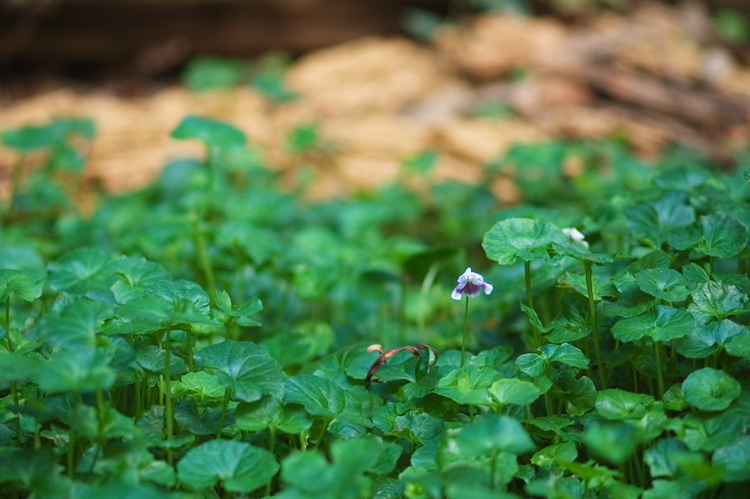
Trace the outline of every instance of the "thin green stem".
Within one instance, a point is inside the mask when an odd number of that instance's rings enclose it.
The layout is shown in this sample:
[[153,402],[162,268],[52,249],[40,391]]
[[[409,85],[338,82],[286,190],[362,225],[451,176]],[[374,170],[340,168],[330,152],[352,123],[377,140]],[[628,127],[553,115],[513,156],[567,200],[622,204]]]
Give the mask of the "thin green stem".
[[227,413],[229,401],[230,399],[231,391],[228,387],[226,390],[225,388],[225,393],[222,407],[222,411],[219,423],[219,428],[217,432],[216,439],[221,438],[223,431]]
[[[273,455],[275,451],[276,427],[272,425],[269,428],[269,439],[268,448],[269,452]],[[270,477],[266,485],[266,496],[270,496],[272,487],[273,477]]]
[[69,478],[72,478],[74,473],[74,449],[76,437],[75,430],[71,427],[69,431],[68,439],[67,452],[67,474]]
[[656,366],[657,371],[658,389],[658,400],[662,400],[665,392],[665,387],[663,371],[662,364],[662,359],[663,355],[661,342],[654,340],[654,347]]
[[[166,424],[167,440],[172,440],[174,435],[173,430],[173,413],[171,387],[171,327],[168,327],[165,334],[165,356],[164,379],[165,405],[165,414]],[[167,447],[167,461],[170,466],[173,464],[173,451],[171,447]]]
[[206,250],[206,246],[202,231],[201,231],[199,219],[196,217],[193,221],[193,237],[199,265],[204,275],[208,293],[212,303],[215,303],[216,288],[215,287],[215,280],[209,257]]
[[189,324],[186,329],[186,339],[187,363],[189,372],[193,371],[194,364],[193,355],[193,339],[192,328]]
[[[97,388],[96,391],[97,411],[98,427],[98,436],[99,448],[96,455],[97,457],[105,452],[107,443],[106,436],[104,432],[104,421],[105,413],[104,415],[105,407],[104,392],[103,388]],[[93,471],[96,460],[96,456],[91,468]]]
[[592,261],[584,260],[584,268],[586,277],[587,291],[589,304],[590,316],[592,330],[596,357],[600,380],[602,389],[607,389],[607,378],[602,356],[601,351],[597,317],[594,299],[592,269]]
[[142,393],[141,384],[140,372],[136,368],[134,371],[134,393],[135,413],[134,417],[136,422],[141,418],[142,412],[142,404],[141,391]]
[[[550,394],[550,390],[546,390],[544,394],[544,398],[547,415],[548,417],[552,417],[554,413],[553,412],[552,403]],[[551,371],[549,363],[545,362],[545,373],[547,377],[551,379]]]
[[[5,323],[7,343],[8,352],[13,354],[13,343],[11,338],[10,317],[10,296],[7,296],[5,303]],[[15,406],[19,406],[19,400],[17,386],[15,380],[10,380],[10,386],[12,399]],[[16,426],[16,437],[19,448],[21,445],[21,417],[19,412],[17,417]]]
[[[530,309],[534,309],[531,282],[531,272],[530,261],[524,261],[525,280],[525,284],[527,299],[527,304]],[[541,336],[535,327],[530,323],[530,331],[531,331],[535,347],[540,348],[542,345],[542,341]]]
[[468,319],[469,299],[468,294],[465,299],[465,309],[463,329],[463,338],[462,343],[461,358],[460,367],[463,367],[465,363],[465,354],[467,339],[468,333],[467,335],[468,327],[467,329]]
[[492,454],[491,466],[490,473],[490,489],[492,490],[496,489],[495,488],[496,464],[499,451],[494,451]]

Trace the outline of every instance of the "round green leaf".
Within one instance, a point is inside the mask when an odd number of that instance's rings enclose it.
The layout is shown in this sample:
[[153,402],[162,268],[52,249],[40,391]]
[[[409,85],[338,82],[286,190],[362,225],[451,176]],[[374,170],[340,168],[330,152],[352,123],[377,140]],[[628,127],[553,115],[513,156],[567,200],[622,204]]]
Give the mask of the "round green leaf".
[[65,291],[80,294],[103,287],[109,276],[103,270],[105,266],[111,259],[111,253],[100,249],[83,248],[68,253],[56,261],[48,264],[49,278],[49,283],[54,291]]
[[214,369],[219,378],[220,383],[225,387],[231,389],[234,397],[247,402],[251,402],[259,399],[264,395],[269,393],[280,394],[286,376],[274,359],[272,359],[266,349],[252,342],[226,341],[209,346],[193,355],[197,366]]
[[547,344],[541,347],[542,356],[548,360],[549,362],[556,361],[572,367],[583,369],[587,368],[589,364],[589,360],[579,348],[567,343],[563,343],[559,345],[551,344]]
[[654,397],[644,394],[637,394],[618,389],[607,389],[599,392],[596,397],[595,406],[599,414],[608,419],[613,420],[640,419],[647,413],[647,405],[654,402]]
[[732,377],[723,371],[707,367],[693,372],[686,378],[682,385],[684,395],[687,402],[700,410],[711,411],[718,411],[726,409],[732,401],[739,397],[741,392],[741,385]]
[[482,245],[488,258],[502,265],[514,264],[518,259],[529,261],[541,258],[549,260],[548,245],[554,241],[565,247],[568,243],[567,239],[557,226],[545,221],[522,218],[512,218],[496,223],[484,236]]
[[533,403],[542,393],[534,383],[513,378],[499,380],[493,383],[489,389],[489,392],[498,403],[504,405],[512,404],[517,405],[527,405]]
[[731,355],[736,357],[740,357],[750,359],[750,335],[744,335],[738,336],[732,338],[725,346],[727,353]]
[[58,316],[46,315],[41,319],[38,327],[28,333],[30,337],[42,340],[54,347],[77,348],[90,348],[96,346],[96,335],[103,321],[111,316],[113,312],[113,307],[106,303],[93,301],[86,299],[80,299],[67,305]]
[[448,434],[444,437],[440,444],[443,453],[448,452],[452,454],[457,453],[469,458],[483,456],[495,452],[507,452],[515,454],[521,454],[533,450],[535,445],[519,421],[508,416],[493,414],[487,414],[475,423],[471,425]]
[[693,300],[688,309],[694,316],[698,322],[705,324],[714,319],[724,319],[728,317],[750,311],[750,301],[747,295],[739,290],[735,285],[719,282],[712,281],[703,284],[691,293]]
[[202,489],[212,487],[219,481],[226,490],[234,492],[250,492],[265,484],[279,469],[279,465],[272,454],[266,450],[255,447],[247,443],[231,440],[213,440],[191,449],[183,459],[177,464],[178,478],[182,483],[194,489]]
[[331,418],[340,417],[361,419],[361,407],[359,401],[353,397],[350,393],[342,388],[330,379],[314,375],[299,375],[291,377],[285,384],[283,399],[284,404],[294,403],[303,405],[310,414]]
[[27,301],[32,301],[41,296],[42,290],[43,278],[31,273],[19,270],[0,269],[0,302],[4,302],[9,296],[14,295],[20,299]]
[[695,320],[692,315],[684,310],[660,305],[634,318],[619,320],[612,328],[612,335],[617,339],[624,342],[635,342],[646,336],[650,336],[657,341],[667,341],[684,336],[691,332],[696,325]]
[[449,398],[461,404],[473,404],[478,405],[491,403],[492,401],[488,390],[494,382],[505,378],[496,369],[488,367],[480,368],[473,365],[469,365],[452,371],[442,378],[433,392]]
[[631,425],[624,423],[614,423],[610,424],[593,424],[587,428],[584,434],[583,439],[587,446],[593,454],[602,458],[607,461],[617,464],[624,462],[633,452],[638,442],[636,429]]
[[657,268],[653,269],[646,269],[636,273],[634,277],[641,290],[648,294],[660,299],[668,301],[681,301],[686,299],[690,294],[688,287],[688,281],[677,271],[673,269],[663,268]]
[[719,213],[714,213],[710,215],[700,217],[700,223],[702,232],[702,236],[698,244],[698,248],[704,253],[708,255],[720,258],[728,258],[736,255],[745,248],[748,238],[748,229],[737,221],[730,217]]
[[196,139],[201,141],[210,147],[232,147],[243,146],[247,141],[245,134],[240,130],[229,124],[212,119],[194,116],[187,116],[171,134],[173,138],[180,139]]
[[736,441],[719,448],[714,453],[712,459],[712,464],[721,466],[725,471],[724,480],[730,482],[745,482],[750,480],[750,435],[743,435],[738,437]]
[[100,350],[92,348],[83,348],[74,350],[56,352],[50,360],[43,364],[39,377],[39,385],[42,390],[48,393],[53,393],[69,391],[83,391],[101,388],[107,389],[114,383],[116,375],[109,365],[110,360],[108,356]]

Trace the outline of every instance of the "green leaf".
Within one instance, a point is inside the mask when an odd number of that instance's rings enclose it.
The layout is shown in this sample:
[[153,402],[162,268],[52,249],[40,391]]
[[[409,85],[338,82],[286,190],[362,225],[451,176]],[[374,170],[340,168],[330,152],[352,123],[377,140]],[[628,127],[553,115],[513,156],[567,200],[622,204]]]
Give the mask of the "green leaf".
[[[186,400],[181,400],[174,405],[174,418],[176,423],[184,432],[196,435],[216,435],[220,428],[222,411],[221,407],[208,407],[199,411],[197,403],[194,399],[188,399]],[[225,427],[233,423],[233,416],[228,414],[224,423]]]
[[[268,349],[272,357],[276,359],[283,369],[295,365],[305,365],[315,358],[322,356],[330,350],[334,340],[334,331],[330,324],[323,322],[306,322],[288,331],[284,331],[262,342],[262,345]],[[378,371],[378,378],[385,380],[382,373]],[[389,367],[389,364],[382,367]]]
[[462,459],[479,457],[501,452],[508,452],[514,454],[523,454],[534,449],[535,445],[520,423],[515,419],[508,416],[493,414],[487,414],[473,424],[464,428],[449,431],[442,439],[440,443],[437,458],[438,465],[452,461],[458,456]]
[[29,336],[47,342],[50,346],[67,348],[71,349],[78,348],[93,348],[96,344],[96,335],[100,328],[103,321],[113,315],[113,307],[107,303],[91,301],[86,299],[81,299],[70,303],[60,312],[59,316],[47,315],[40,320],[39,326],[30,332]]
[[693,300],[688,309],[699,323],[705,324],[714,319],[722,320],[728,317],[750,311],[750,301],[747,294],[741,292],[736,286],[722,282],[712,282],[701,285],[691,293]]
[[51,147],[58,143],[60,139],[54,127],[50,124],[37,126],[35,125],[29,125],[4,131],[0,136],[3,144],[10,148],[16,149],[24,153],[32,151]]
[[688,281],[677,270],[662,268],[655,269],[646,269],[636,273],[634,277],[641,290],[657,298],[667,301],[681,301],[686,299],[690,294],[688,287]]
[[558,460],[569,462],[572,462],[576,460],[578,456],[578,452],[575,443],[570,441],[566,441],[561,443],[550,445],[536,452],[531,459],[531,463],[537,466],[548,466],[555,465]]
[[541,347],[542,356],[550,362],[556,361],[572,367],[583,369],[587,368],[589,364],[589,361],[580,349],[567,343],[564,343],[559,345],[547,344]]
[[472,365],[468,365],[450,372],[440,380],[434,393],[447,397],[461,404],[472,404],[479,405],[493,403],[489,393],[489,389],[494,382],[505,378],[497,370],[488,367],[480,368]]
[[607,389],[599,392],[596,397],[595,406],[599,414],[604,417],[611,420],[618,420],[637,419],[641,418],[646,414],[648,405],[654,402],[654,397],[644,394],[637,394],[618,389]]
[[553,380],[558,389],[565,394],[564,398],[566,411],[572,416],[579,416],[593,408],[596,399],[597,393],[596,389],[591,379],[585,376],[576,379],[577,369],[572,369],[556,373]]
[[515,364],[520,370],[531,377],[535,377],[540,375],[544,372],[545,366],[545,358],[539,354],[529,353],[527,354],[522,354],[516,359]]
[[306,374],[294,376],[288,379],[284,386],[283,400],[285,404],[294,403],[302,405],[310,414],[333,419],[339,417],[345,420],[358,421],[361,417],[361,407],[359,401],[348,391],[342,388],[330,379],[319,376]]
[[717,349],[717,345],[725,345],[734,337],[747,335],[749,332],[747,327],[738,324],[728,319],[718,321],[714,321],[707,324],[697,324],[688,335],[673,342],[674,346],[679,353],[689,358],[704,358],[714,353]]
[[496,223],[484,236],[482,245],[488,258],[502,265],[514,264],[518,259],[530,261],[542,258],[549,260],[548,245],[554,242],[564,246],[568,244],[565,236],[556,226],[546,221],[523,218],[512,218]]
[[0,301],[5,302],[6,299],[13,295],[22,300],[27,301],[33,301],[41,296],[42,290],[43,278],[31,273],[19,270],[2,269],[0,272]]
[[729,482],[745,482],[750,480],[750,435],[743,435],[738,437],[736,441],[718,448],[714,453],[712,459],[712,464],[720,467],[724,469],[724,473],[723,480]]
[[221,384],[217,376],[203,371],[185,373],[180,379],[182,385],[187,391],[199,394],[202,398],[212,398],[224,396],[225,388]]
[[583,439],[587,446],[593,454],[609,462],[616,464],[623,463],[634,451],[638,442],[636,435],[636,429],[629,424],[623,423],[599,424],[595,423],[588,427],[584,433]]
[[620,320],[613,326],[611,331],[616,340],[627,342],[636,342],[648,335],[657,341],[667,341],[687,335],[696,325],[695,320],[691,314],[682,309],[677,309],[670,307],[660,305],[636,317]]
[[[143,369],[150,372],[160,374],[164,374],[166,365],[166,351],[155,345],[140,344],[136,347],[135,354],[135,359],[139,366]],[[187,372],[188,370],[186,362],[180,357],[174,354],[170,356],[170,373],[173,378]]]
[[750,335],[743,335],[741,336],[737,336],[731,339],[725,346],[726,352],[731,355],[737,357],[741,357],[746,359],[750,359]]
[[248,431],[259,431],[270,427],[279,429],[287,433],[294,434],[310,428],[312,423],[305,410],[293,405],[282,406],[281,401],[272,395],[268,395],[257,401],[249,403],[241,402],[237,407],[234,414],[236,424],[240,429]]
[[514,378],[497,380],[490,386],[489,391],[490,395],[501,405],[506,405],[510,404],[517,405],[527,405],[532,403],[542,394],[538,387],[530,382],[521,380]]
[[726,372],[707,367],[690,373],[682,384],[683,393],[687,402],[700,410],[711,411],[718,411],[726,409],[732,401],[739,397],[741,392],[740,384]]
[[695,209],[686,203],[687,197],[686,193],[672,191],[665,193],[657,202],[646,202],[627,209],[624,214],[628,226],[635,236],[648,242],[654,249],[660,249],[670,230],[677,227],[681,228],[692,224],[695,220]]
[[196,139],[202,141],[207,147],[216,148],[223,148],[240,147],[245,145],[247,141],[245,134],[240,130],[229,124],[219,121],[207,118],[195,116],[187,116],[172,132],[171,137],[183,140]]
[[748,238],[748,229],[732,218],[719,213],[714,213],[710,215],[700,217],[700,223],[702,232],[702,236],[698,244],[698,248],[705,254],[719,258],[729,258],[734,256],[741,252],[746,246]]
[[92,348],[87,348],[56,352],[49,361],[43,364],[39,377],[39,385],[42,390],[48,393],[55,393],[69,391],[79,391],[94,390],[98,388],[108,389],[114,383],[116,375],[109,365],[110,358],[102,351]]
[[50,273],[48,281],[53,291],[66,291],[79,294],[104,287],[108,276],[103,270],[105,266],[111,259],[110,253],[100,249],[93,249],[85,248],[70,252],[47,266]]
[[288,88],[283,79],[282,75],[274,72],[264,72],[256,75],[251,79],[251,86],[265,98],[272,102],[281,103],[290,102],[298,99],[299,95]]
[[649,467],[652,477],[672,477],[677,475],[679,471],[679,467],[676,460],[680,455],[688,452],[687,447],[680,441],[674,438],[658,440],[653,446],[644,452],[644,460]]
[[27,354],[17,351],[12,353],[0,352],[0,365],[4,367],[0,371],[0,381],[5,381],[29,379],[38,379],[44,360],[36,354]]
[[251,317],[263,310],[263,306],[260,300],[255,296],[239,306],[233,306],[229,294],[223,290],[219,290],[216,294],[217,307],[225,313],[241,326],[252,327],[261,325],[262,324]]
[[227,90],[239,86],[243,81],[245,74],[248,69],[247,64],[243,61],[236,60],[223,57],[209,57],[198,57],[190,61],[187,65],[182,76],[185,85],[192,91],[198,92],[210,90]]
[[161,265],[141,258],[122,257],[108,262],[105,271],[121,278],[112,285],[111,288],[118,303],[123,304],[133,300],[134,299],[143,297],[146,291],[153,289],[160,281],[167,280],[171,278],[168,271]]
[[182,483],[194,489],[203,489],[211,487],[220,482],[226,491],[239,492],[250,492],[260,487],[273,477],[279,469],[279,465],[272,454],[266,450],[258,448],[244,442],[229,440],[214,440],[202,444],[190,450],[177,465],[178,477]]
[[221,384],[232,391],[233,397],[246,402],[250,402],[260,399],[263,395],[271,393],[280,395],[283,383],[286,377],[276,361],[272,359],[266,349],[252,342],[246,342],[225,341],[210,346],[194,354],[195,361],[198,366],[215,370]]

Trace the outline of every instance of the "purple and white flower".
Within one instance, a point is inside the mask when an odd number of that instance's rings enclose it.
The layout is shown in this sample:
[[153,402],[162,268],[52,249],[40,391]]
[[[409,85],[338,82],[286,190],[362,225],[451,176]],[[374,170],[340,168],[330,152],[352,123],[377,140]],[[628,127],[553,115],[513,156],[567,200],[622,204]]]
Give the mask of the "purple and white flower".
[[487,295],[492,292],[493,288],[491,284],[485,282],[483,276],[472,271],[470,267],[458,278],[458,284],[452,292],[451,297],[456,300],[460,300],[463,295],[470,297],[475,297],[479,295],[482,290]]
[[563,228],[562,231],[571,241],[584,247],[587,249],[589,248],[589,243],[584,240],[584,235],[574,227],[570,227],[568,228]]

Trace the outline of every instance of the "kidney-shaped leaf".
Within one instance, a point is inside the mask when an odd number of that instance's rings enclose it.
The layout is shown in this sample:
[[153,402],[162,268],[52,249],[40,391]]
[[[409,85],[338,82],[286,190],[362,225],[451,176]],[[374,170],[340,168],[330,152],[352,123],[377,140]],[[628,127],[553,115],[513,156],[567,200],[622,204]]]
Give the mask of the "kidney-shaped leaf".
[[360,403],[357,399],[330,379],[314,375],[298,375],[290,378],[284,386],[283,403],[294,403],[303,405],[310,414],[330,418],[340,417],[347,420],[362,420]]
[[49,278],[49,283],[54,291],[66,291],[83,294],[91,290],[96,289],[104,285],[108,277],[102,270],[111,259],[110,253],[101,249],[91,248],[81,248],[65,255],[56,261],[48,264]]
[[686,299],[690,293],[688,286],[689,282],[677,271],[673,269],[663,268],[644,269],[634,275],[635,280],[642,291],[657,298],[668,301],[681,301]]
[[716,282],[712,281],[703,284],[692,292],[693,303],[689,305],[688,309],[694,316],[698,322],[705,324],[714,319],[722,319],[745,312],[750,311],[750,301],[747,295],[739,290],[736,286],[722,282]]
[[111,316],[113,312],[113,307],[106,303],[93,301],[85,299],[81,299],[70,303],[62,311],[58,317],[47,315],[40,320],[39,326],[30,332],[28,336],[38,338],[55,347],[75,348],[80,347],[94,347],[96,343],[96,335],[103,320]]
[[484,236],[482,245],[488,258],[502,265],[514,264],[518,259],[529,261],[541,258],[549,259],[548,246],[552,241],[564,246],[568,244],[567,239],[559,228],[549,222],[524,218],[510,218],[495,224]]
[[714,213],[710,215],[701,217],[700,221],[702,236],[698,244],[698,248],[704,253],[708,255],[720,258],[729,258],[736,255],[745,248],[748,238],[748,229],[732,218],[722,214]]
[[708,367],[693,372],[686,378],[682,385],[685,400],[691,405],[701,410],[710,411],[718,411],[726,409],[741,393],[741,386],[734,378],[725,372]]
[[598,413],[604,417],[611,420],[640,419],[647,413],[647,405],[654,402],[654,397],[646,394],[637,394],[618,389],[609,389],[598,392],[595,403],[596,408]]
[[43,278],[31,273],[19,270],[2,269],[0,272],[0,302],[4,302],[8,298],[13,295],[20,299],[27,301],[32,301],[41,296],[42,290]]
[[269,393],[280,395],[283,383],[286,377],[282,370],[266,349],[252,342],[225,341],[210,346],[194,354],[195,363],[199,366],[215,370],[221,384],[225,387],[231,389],[234,397],[245,402],[252,402]]
[[515,454],[521,454],[533,450],[535,445],[519,421],[509,416],[493,414],[487,414],[476,423],[446,435],[441,442],[440,446],[450,448],[450,453],[458,453],[470,458],[482,456],[495,452],[509,452]]
[[98,388],[109,388],[115,381],[115,373],[109,365],[110,360],[108,356],[100,350],[92,348],[87,348],[56,352],[50,361],[43,364],[39,377],[39,385],[42,390],[49,393],[94,390]]
[[172,137],[178,139],[196,139],[201,141],[210,147],[230,147],[243,146],[247,140],[243,132],[231,125],[217,120],[195,116],[187,116],[183,120],[172,132]]
[[181,482],[195,489],[201,489],[213,487],[217,482],[221,482],[226,490],[236,492],[249,492],[258,488],[266,483],[280,468],[272,453],[266,450],[255,447],[247,443],[231,440],[213,440],[191,449],[183,459],[177,465],[178,477]]
[[489,389],[489,392],[498,403],[504,405],[508,404],[521,405],[527,405],[533,403],[542,393],[534,383],[513,378],[499,380],[493,383]]
[[649,336],[658,341],[667,341],[684,336],[691,332],[696,325],[694,317],[684,310],[660,305],[638,316],[617,322],[612,328],[612,334],[617,340],[625,342],[636,342],[645,336]]

